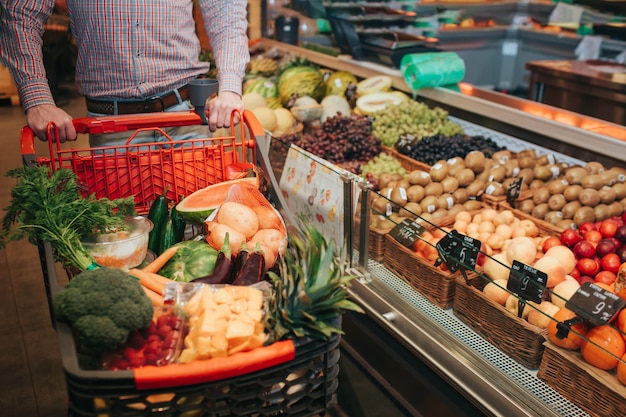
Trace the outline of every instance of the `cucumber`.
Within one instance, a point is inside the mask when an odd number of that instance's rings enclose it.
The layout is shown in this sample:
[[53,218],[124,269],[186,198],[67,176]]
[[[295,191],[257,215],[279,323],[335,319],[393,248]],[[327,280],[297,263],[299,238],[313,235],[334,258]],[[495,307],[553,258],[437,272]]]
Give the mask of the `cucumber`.
[[183,239],[186,226],[186,221],[182,217],[178,211],[177,211],[175,206],[173,206],[170,213],[170,217],[172,218],[173,230],[174,237],[175,243],[181,242]]
[[168,184],[161,195],[156,198],[150,207],[147,217],[153,224],[153,228],[149,234],[148,243],[148,249],[158,255],[160,246],[160,239],[162,234],[162,230],[169,217],[169,201],[166,196],[169,186]]
[[171,214],[167,218],[161,230],[161,233],[158,244],[159,242],[158,250],[157,254],[160,254],[167,249],[177,243],[175,239],[174,227],[173,220]]

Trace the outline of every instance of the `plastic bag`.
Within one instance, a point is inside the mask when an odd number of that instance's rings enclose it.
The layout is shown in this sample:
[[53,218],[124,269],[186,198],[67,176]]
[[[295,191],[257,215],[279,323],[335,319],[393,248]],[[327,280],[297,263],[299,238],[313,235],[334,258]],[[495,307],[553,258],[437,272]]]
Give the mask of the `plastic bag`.
[[227,232],[229,239],[229,243],[232,253],[236,256],[242,248],[253,250],[258,247],[265,254],[266,268],[271,268],[279,256],[284,253],[287,243],[287,233],[285,224],[281,215],[258,189],[251,185],[243,183],[239,183],[231,186],[224,202],[205,223],[206,239],[211,246],[218,250],[223,246]]

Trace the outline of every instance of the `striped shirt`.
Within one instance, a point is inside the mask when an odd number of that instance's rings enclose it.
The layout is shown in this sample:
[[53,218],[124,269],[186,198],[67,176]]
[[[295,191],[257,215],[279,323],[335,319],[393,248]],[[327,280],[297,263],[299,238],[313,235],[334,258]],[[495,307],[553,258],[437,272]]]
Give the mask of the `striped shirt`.
[[[200,42],[196,34],[193,16],[193,0],[108,0],[104,1],[86,0],[67,0],[71,29],[78,48],[75,79],[79,93],[92,98],[126,100],[139,99],[167,92],[208,71],[210,64],[199,60]],[[54,104],[45,74],[41,50],[44,23],[53,11],[55,0],[1,0],[0,5],[0,55],[4,64],[9,68],[19,91],[24,109],[43,104]],[[232,91],[241,94],[243,77],[249,57],[245,0],[198,0],[215,59],[220,91]]]

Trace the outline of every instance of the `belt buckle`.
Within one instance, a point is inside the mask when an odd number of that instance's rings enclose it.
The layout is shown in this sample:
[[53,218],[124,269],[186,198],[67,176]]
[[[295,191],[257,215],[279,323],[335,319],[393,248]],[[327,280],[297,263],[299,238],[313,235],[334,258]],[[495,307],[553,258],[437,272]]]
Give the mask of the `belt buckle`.
[[[164,100],[161,96],[155,95],[144,100],[144,111],[148,112],[163,111],[164,111],[166,107],[165,104]],[[157,102],[161,104],[161,110],[154,110],[152,106]]]

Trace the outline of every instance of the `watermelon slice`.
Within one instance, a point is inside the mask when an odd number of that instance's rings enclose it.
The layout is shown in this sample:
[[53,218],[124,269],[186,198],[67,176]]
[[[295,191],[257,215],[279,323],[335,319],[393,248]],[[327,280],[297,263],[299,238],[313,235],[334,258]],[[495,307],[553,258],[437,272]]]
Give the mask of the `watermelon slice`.
[[188,223],[198,225],[202,225],[205,220],[225,201],[231,186],[238,183],[246,182],[251,184],[258,188],[259,186],[259,177],[247,177],[224,181],[198,190],[185,197],[181,202],[176,205],[176,209],[182,218]]

